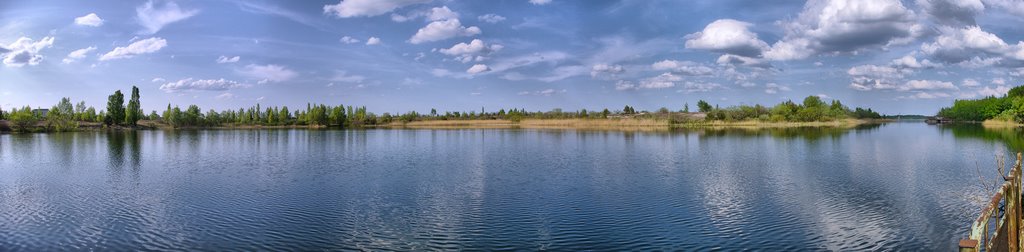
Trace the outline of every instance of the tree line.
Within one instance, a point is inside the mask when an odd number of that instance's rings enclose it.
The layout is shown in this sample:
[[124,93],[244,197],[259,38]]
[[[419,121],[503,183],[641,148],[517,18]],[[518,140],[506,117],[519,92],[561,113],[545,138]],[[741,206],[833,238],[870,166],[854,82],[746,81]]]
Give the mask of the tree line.
[[865,109],[858,107],[852,110],[837,99],[832,100],[831,103],[827,103],[817,96],[808,96],[799,104],[789,100],[768,108],[761,105],[744,105],[725,108],[712,107],[709,103],[702,100],[698,102],[698,110],[707,114],[707,120],[714,120],[733,121],[752,120],[782,122],[786,121],[795,122],[828,121],[851,118],[860,119],[881,119],[881,115],[869,108]]
[[1009,90],[1007,94],[1001,97],[991,96],[978,99],[969,99],[955,100],[952,106],[941,108],[936,115],[958,121],[982,121],[992,119],[1020,122],[1024,122],[1024,86],[1018,86]]
[[[674,111],[664,107],[653,112],[640,110],[628,105],[621,110],[612,111],[608,109],[564,111],[558,108],[547,111],[529,111],[523,108],[501,109],[494,111],[449,111],[441,113],[431,108],[429,115],[413,111],[402,113],[384,113],[380,115],[367,111],[365,106],[358,107],[307,103],[305,109],[290,109],[286,106],[263,107],[260,103],[253,106],[218,111],[211,109],[204,112],[196,105],[190,105],[184,108],[170,104],[160,113],[153,111],[147,116],[141,108],[139,89],[133,85],[127,105],[123,94],[119,89],[109,96],[105,110],[98,110],[82,102],[72,105],[70,98],[63,98],[46,112],[35,110],[28,106],[12,109],[8,113],[0,108],[0,120],[9,120],[18,131],[29,131],[43,121],[43,131],[69,131],[77,129],[81,122],[100,123],[107,127],[137,127],[140,120],[147,120],[155,124],[162,124],[172,127],[300,126],[329,127],[347,128],[426,120],[507,120],[518,122],[524,119],[603,119],[617,117],[668,119],[674,122],[693,120],[694,114],[690,113],[689,104],[685,103],[682,109]],[[740,121],[745,120],[776,121],[825,121],[849,118],[866,119],[883,118],[880,114],[870,109],[859,108],[851,109],[837,100],[827,103],[816,96],[809,96],[800,103],[786,101],[772,107],[757,105],[744,105],[720,108],[701,99],[696,103],[698,111],[704,114],[706,120]],[[958,101],[951,110],[964,109],[962,103],[974,101]],[[992,99],[1009,99],[992,97],[981,100],[986,102]],[[1024,111],[1024,100],[1021,100],[1022,108],[1014,111]],[[1016,88],[1011,93],[1024,93]]]

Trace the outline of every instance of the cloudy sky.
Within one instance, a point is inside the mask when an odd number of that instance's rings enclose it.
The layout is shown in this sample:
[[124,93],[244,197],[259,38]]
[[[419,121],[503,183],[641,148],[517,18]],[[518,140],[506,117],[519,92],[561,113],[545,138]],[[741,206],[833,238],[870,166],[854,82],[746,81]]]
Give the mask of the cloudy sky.
[[308,102],[367,106],[375,112],[470,110],[520,107],[532,110],[621,108],[628,104],[640,109],[693,107],[699,98],[725,106],[744,104],[773,104],[814,94],[855,106],[869,106],[884,113],[932,114],[955,99],[1001,95],[1024,79],[1024,0],[976,0],[692,1],[623,0],[617,1],[521,0],[491,1],[445,0],[204,1],[192,0],[162,1],[68,1],[2,0],[0,8],[0,106],[51,106],[64,96],[103,108],[107,94],[136,85],[141,89],[144,110],[158,110],[170,104],[199,104],[204,110],[236,108],[253,104],[303,106]]

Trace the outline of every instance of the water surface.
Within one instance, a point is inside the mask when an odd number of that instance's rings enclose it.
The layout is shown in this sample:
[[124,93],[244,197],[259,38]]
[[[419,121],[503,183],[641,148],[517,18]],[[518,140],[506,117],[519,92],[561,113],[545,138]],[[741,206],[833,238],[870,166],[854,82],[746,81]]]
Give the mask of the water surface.
[[99,132],[0,135],[0,250],[229,250],[431,250],[454,249],[491,250],[694,250],[754,248],[768,250],[951,250],[963,236],[987,196],[978,177],[995,180],[994,154],[1020,150],[1020,131],[989,131],[974,125],[938,127],[919,123],[896,123],[849,129],[695,130],[648,132],[495,129],[485,130],[250,130]]

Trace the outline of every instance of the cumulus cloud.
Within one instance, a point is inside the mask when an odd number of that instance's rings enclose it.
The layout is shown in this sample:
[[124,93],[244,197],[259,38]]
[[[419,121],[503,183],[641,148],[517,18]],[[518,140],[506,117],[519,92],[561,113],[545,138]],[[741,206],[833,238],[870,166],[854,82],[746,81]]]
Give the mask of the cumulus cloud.
[[216,62],[220,64],[229,63],[234,63],[239,61],[240,60],[240,56],[229,57],[221,55],[216,61]]
[[898,0],[811,0],[806,3],[803,10],[796,19],[782,24],[785,29],[785,36],[764,53],[765,57],[774,60],[788,60],[801,59],[823,53],[855,52],[866,47],[906,43],[924,34],[924,27],[917,22],[916,14],[907,8]]
[[467,73],[472,74],[476,74],[488,71],[491,69],[486,65],[484,64],[476,64],[466,70]]
[[498,51],[504,48],[504,46],[497,44],[488,45],[480,39],[475,39],[468,43],[459,43],[454,45],[450,48],[443,48],[437,51],[443,54],[454,56],[456,56],[455,60],[465,63],[475,60],[477,61],[481,61],[486,58],[483,56],[489,55],[490,53]]
[[359,43],[360,41],[360,40],[353,38],[349,36],[343,36],[339,41],[342,43],[346,44],[350,44]]
[[125,47],[117,47],[113,50],[101,56],[99,60],[103,61],[117,59],[131,58],[137,55],[152,53],[156,52],[167,46],[166,40],[158,37],[151,38],[140,40],[134,42]]
[[147,3],[136,8],[137,20],[145,29],[142,33],[145,34],[154,34],[161,30],[163,27],[169,24],[187,19],[199,13],[199,10],[182,10],[175,2],[171,1],[164,2],[163,6],[155,6],[152,0],[147,2]]
[[655,70],[666,70],[670,71],[684,75],[695,76],[710,75],[714,73],[713,69],[695,62],[687,61],[664,60],[659,62],[653,63],[651,67]]
[[890,66],[868,65],[863,65],[850,68],[847,73],[853,80],[849,87],[858,90],[865,91],[877,89],[892,89],[897,87],[897,83],[901,80],[908,71],[909,70],[903,70]]
[[244,67],[244,68],[238,72],[243,75],[251,78],[260,80],[261,83],[270,82],[278,82],[290,80],[299,74],[283,66],[270,64],[266,65],[259,65],[251,64]]
[[413,44],[443,40],[459,36],[472,36],[481,34],[482,32],[477,26],[464,27],[458,19],[448,19],[446,20],[440,20],[431,22],[424,27],[420,29],[410,38],[409,42]]
[[104,21],[97,14],[93,13],[88,14],[84,16],[74,18],[74,23],[77,25],[86,26],[90,26],[97,27],[103,25]]
[[169,93],[183,91],[222,91],[235,88],[248,87],[249,85],[221,78],[222,79],[200,79],[186,78],[173,82],[169,82],[161,85],[159,89]]
[[62,61],[65,64],[69,64],[81,59],[87,57],[87,53],[89,53],[96,50],[98,48],[94,47],[90,46],[90,47],[80,49],[73,51],[66,56]]
[[366,44],[367,45],[377,45],[381,44],[381,39],[377,37],[371,37],[367,39]]
[[904,91],[932,90],[954,90],[958,89],[954,84],[950,82],[931,80],[911,80],[906,82],[903,86],[899,87],[899,90]]
[[497,23],[506,20],[506,18],[502,16],[496,14],[490,13],[492,14],[488,14],[482,15],[477,17],[479,21],[490,23]]
[[548,4],[552,2],[552,0],[529,0],[529,3],[536,5],[544,5]]
[[37,41],[26,37],[22,37],[7,46],[0,45],[0,57],[2,57],[4,65],[8,67],[21,67],[25,65],[38,65],[45,58],[40,53],[41,49],[52,47],[54,41],[54,37],[45,37]]
[[768,46],[765,42],[758,39],[757,35],[747,29],[753,24],[730,19],[721,19],[708,24],[702,31],[685,36],[687,40],[685,44],[686,48],[707,50],[720,53],[737,55],[748,57],[759,57]]
[[343,0],[336,4],[323,6],[324,13],[341,18],[360,17],[370,17],[388,13],[405,6],[430,2],[432,0]]
[[[998,61],[997,57],[1002,57],[1020,60],[1024,60],[1024,42],[1020,42],[1016,45],[1010,45],[994,34],[987,32],[976,26],[969,26],[964,28],[940,27],[940,35],[931,43],[926,43],[921,45],[921,51],[937,60],[950,63],[961,63],[974,60],[983,64],[994,61]],[[987,61],[983,58],[993,59]]]
[[970,25],[975,25],[975,16],[982,13],[985,9],[985,7],[981,0],[917,0],[916,3],[930,16],[940,23],[948,25],[959,25],[963,24]]
[[915,68],[913,69],[922,68],[931,68],[940,67],[941,64],[934,63],[927,59],[925,59],[919,62],[914,56],[910,55],[906,55],[906,56],[896,59],[892,61],[892,65],[897,67],[904,68]]

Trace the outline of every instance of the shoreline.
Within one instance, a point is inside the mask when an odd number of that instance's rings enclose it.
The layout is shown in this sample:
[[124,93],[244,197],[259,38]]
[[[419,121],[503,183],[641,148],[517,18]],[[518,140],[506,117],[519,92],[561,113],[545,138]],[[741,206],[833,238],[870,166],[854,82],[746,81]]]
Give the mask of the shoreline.
[[[875,124],[893,122],[897,121],[890,119],[875,119],[871,120],[857,119],[848,119],[829,121],[799,122],[772,122],[752,120],[740,121],[707,121],[701,120],[685,122],[672,122],[666,119],[636,118],[610,118],[608,119],[524,119],[518,122],[501,119],[453,120],[427,120],[408,122],[393,122],[381,125],[365,125],[357,128],[412,129],[548,129],[583,130],[644,131],[658,131],[676,129],[727,128],[757,129],[768,128],[798,128],[803,127],[848,128],[866,124]],[[325,129],[330,127],[303,125],[239,125],[172,127],[166,124],[149,121],[140,121],[138,126],[132,127],[117,126],[109,127],[98,123],[80,122],[79,128],[71,131],[116,131],[139,130],[227,130],[250,129]],[[16,133],[7,121],[0,121],[0,132],[7,133]],[[1016,127],[1022,124],[999,122],[990,122],[986,121],[986,125],[990,124],[1005,127]],[[36,125],[31,132],[45,132],[45,125]]]

